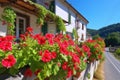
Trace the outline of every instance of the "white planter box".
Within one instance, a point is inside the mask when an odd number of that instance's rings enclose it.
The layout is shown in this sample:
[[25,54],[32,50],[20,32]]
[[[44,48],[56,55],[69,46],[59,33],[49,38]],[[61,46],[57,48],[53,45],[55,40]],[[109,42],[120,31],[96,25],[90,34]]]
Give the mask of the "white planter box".
[[78,78],[74,77],[73,76],[73,80],[83,80],[84,79],[85,71],[87,70],[83,70],[80,74],[80,76]]

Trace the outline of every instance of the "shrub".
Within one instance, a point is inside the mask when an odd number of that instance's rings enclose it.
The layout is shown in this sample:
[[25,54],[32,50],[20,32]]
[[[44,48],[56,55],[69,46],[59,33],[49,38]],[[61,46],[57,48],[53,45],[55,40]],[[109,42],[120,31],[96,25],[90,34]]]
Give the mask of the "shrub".
[[120,48],[118,48],[115,52],[116,54],[120,56]]

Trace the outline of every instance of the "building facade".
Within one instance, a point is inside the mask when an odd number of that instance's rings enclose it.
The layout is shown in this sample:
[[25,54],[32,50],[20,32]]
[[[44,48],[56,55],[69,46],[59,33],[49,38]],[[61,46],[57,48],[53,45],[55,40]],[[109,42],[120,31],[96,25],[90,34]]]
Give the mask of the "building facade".
[[[88,22],[86,18],[85,18],[73,7],[65,0],[34,0],[35,2],[40,4],[42,5],[54,13],[62,18],[65,24],[66,28],[66,32],[72,36],[73,35],[72,31],[74,30],[72,29],[76,29],[78,34],[79,39],[77,40],[82,42],[86,40],[86,31]],[[51,27],[55,27],[55,25],[49,24],[50,26],[48,27],[52,26]],[[49,29],[50,29],[52,28],[49,28],[48,31],[49,32],[51,31]]]

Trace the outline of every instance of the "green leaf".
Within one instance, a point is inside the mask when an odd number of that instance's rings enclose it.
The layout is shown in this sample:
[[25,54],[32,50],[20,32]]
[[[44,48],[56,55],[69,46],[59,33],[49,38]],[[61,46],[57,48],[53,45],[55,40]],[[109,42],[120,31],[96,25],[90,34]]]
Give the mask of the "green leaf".
[[68,60],[67,56],[63,54],[60,54],[60,55],[64,61],[65,59],[66,63]]
[[42,64],[40,62],[36,61],[31,61],[31,63],[30,67],[33,72],[36,71],[36,70],[41,68]]
[[56,75],[57,74],[59,70],[59,66],[55,64],[54,66],[53,64],[53,74]]
[[0,68],[0,74],[4,73],[6,70],[6,68]]
[[13,66],[11,69],[10,67],[9,73],[12,75],[14,75],[18,73],[18,69],[15,69]]
[[51,69],[52,68],[52,64],[48,64],[48,68]]

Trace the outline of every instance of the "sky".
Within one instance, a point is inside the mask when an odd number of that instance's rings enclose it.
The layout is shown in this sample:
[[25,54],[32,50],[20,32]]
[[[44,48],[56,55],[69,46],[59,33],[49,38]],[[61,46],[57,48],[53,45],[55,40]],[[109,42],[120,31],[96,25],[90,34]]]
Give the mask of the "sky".
[[86,18],[89,22],[87,26],[87,28],[94,29],[98,30],[99,29],[106,26],[113,24],[120,23],[120,0],[67,0],[72,6]]

